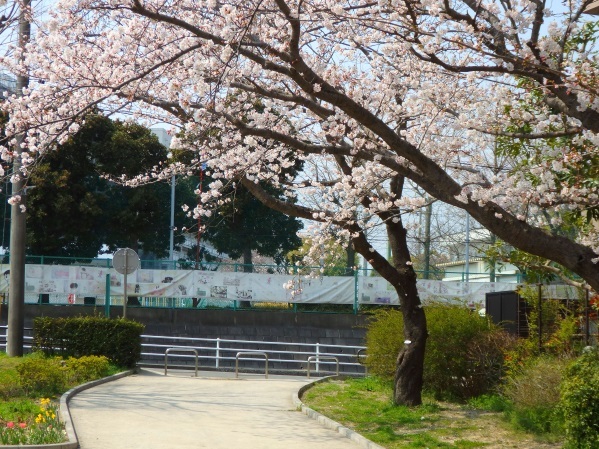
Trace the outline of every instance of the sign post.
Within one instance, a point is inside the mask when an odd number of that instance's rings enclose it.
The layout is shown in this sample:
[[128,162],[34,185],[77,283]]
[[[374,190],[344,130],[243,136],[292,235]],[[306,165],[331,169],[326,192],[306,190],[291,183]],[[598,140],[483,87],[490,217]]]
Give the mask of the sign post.
[[128,301],[127,290],[127,275],[136,271],[140,265],[140,260],[138,254],[132,249],[128,248],[124,248],[116,251],[113,256],[113,268],[119,273],[124,275],[124,283],[123,318],[126,319],[127,301]]

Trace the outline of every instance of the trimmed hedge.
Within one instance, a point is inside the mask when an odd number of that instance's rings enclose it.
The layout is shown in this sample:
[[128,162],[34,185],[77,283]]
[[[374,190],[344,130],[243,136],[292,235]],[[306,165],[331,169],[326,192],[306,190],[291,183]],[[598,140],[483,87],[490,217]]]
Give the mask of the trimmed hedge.
[[38,350],[50,356],[58,355],[64,357],[79,357],[92,355],[105,356],[114,364],[121,367],[134,368],[141,355],[141,335],[145,326],[135,321],[119,319],[110,319],[96,316],[92,317],[57,318],[39,317],[34,319],[34,350]]

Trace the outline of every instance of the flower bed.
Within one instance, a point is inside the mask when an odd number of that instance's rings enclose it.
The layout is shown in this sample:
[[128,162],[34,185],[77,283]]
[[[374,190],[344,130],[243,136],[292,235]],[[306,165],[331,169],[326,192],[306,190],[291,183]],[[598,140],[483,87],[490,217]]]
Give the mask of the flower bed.
[[4,421],[0,416],[0,444],[5,445],[22,445],[45,444],[59,443],[67,440],[67,436],[64,428],[64,424],[60,422],[57,413],[57,405],[47,398],[42,398],[39,404],[39,412],[35,418],[24,418],[17,421]]

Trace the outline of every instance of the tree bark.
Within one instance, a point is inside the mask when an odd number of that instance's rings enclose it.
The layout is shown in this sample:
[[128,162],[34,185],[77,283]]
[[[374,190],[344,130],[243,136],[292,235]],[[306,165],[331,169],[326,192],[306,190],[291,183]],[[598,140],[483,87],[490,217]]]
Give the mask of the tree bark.
[[401,308],[404,322],[404,345],[398,354],[394,382],[394,404],[414,406],[422,403],[421,395],[423,384],[424,360],[427,336],[427,329],[425,313],[420,304],[415,282],[413,282],[413,291],[410,285],[404,285],[405,295]]

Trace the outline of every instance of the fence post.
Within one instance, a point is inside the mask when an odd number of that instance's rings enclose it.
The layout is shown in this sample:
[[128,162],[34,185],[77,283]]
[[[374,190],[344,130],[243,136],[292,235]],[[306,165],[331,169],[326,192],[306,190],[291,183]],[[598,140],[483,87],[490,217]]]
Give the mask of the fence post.
[[353,267],[354,273],[354,305],[353,310],[354,314],[358,314],[358,270],[354,268]]
[[220,350],[220,337],[217,337],[216,342],[216,363],[215,368],[219,368]]
[[539,353],[541,353],[543,349],[542,342],[542,323],[543,325],[542,316],[542,285],[540,282],[538,285],[538,323],[537,321],[538,329],[538,345]]
[[318,343],[316,343],[316,360],[315,369],[318,374],[319,372],[319,362],[320,348],[320,344]]
[[105,311],[105,315],[108,319],[110,316],[110,273],[106,274],[106,278],[105,307],[104,306]]
[[585,334],[584,336],[585,346],[589,346],[590,334],[590,330],[589,325],[590,327],[589,316],[589,289],[585,284]]

